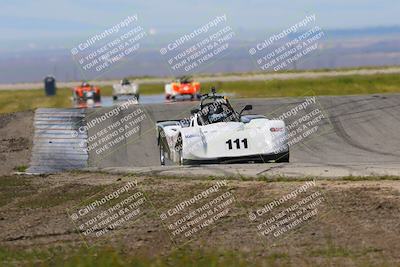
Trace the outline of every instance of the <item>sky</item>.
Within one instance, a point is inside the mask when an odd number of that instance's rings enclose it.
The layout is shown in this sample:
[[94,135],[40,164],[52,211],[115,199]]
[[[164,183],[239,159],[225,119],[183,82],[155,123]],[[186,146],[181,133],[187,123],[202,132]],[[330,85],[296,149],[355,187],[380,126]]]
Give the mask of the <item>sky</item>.
[[226,14],[230,25],[239,32],[270,32],[283,29],[300,20],[309,14],[316,14],[316,23],[325,29],[344,29],[391,26],[399,26],[398,14],[400,10],[400,0],[333,0],[329,1],[321,0],[245,0],[144,0],[140,1],[128,0],[6,0],[0,0],[0,50],[18,48],[34,49],[42,46],[51,47],[64,46],[69,47],[81,39],[103,30],[113,25],[129,15],[138,15],[140,24],[146,29],[151,30],[154,35],[165,35],[189,31],[219,15]]

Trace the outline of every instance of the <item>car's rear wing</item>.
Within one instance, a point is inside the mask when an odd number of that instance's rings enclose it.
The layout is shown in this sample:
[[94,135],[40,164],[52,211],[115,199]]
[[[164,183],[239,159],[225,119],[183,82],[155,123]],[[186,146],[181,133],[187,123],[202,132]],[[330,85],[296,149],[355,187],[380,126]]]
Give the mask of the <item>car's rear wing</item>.
[[182,119],[177,119],[173,120],[169,119],[171,120],[160,120],[156,122],[157,124],[161,123],[170,122],[180,122],[181,120]]

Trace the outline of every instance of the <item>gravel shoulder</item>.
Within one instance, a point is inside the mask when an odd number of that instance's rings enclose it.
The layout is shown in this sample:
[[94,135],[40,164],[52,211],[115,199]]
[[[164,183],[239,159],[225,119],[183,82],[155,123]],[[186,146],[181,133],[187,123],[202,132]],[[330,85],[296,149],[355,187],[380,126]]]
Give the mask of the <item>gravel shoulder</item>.
[[19,169],[22,171],[28,166],[31,155],[32,144],[33,140],[33,123],[34,111],[27,111],[25,112],[21,112],[6,114],[0,114],[0,134],[1,138],[0,143],[0,175],[8,174]]
[[[296,180],[276,181],[246,181],[235,179],[227,181],[227,190],[235,197],[235,201],[228,214],[224,216],[212,227],[206,228],[194,234],[185,247],[194,251],[201,249],[246,253],[256,260],[280,254],[286,262],[296,262],[296,266],[319,265],[325,263],[343,266],[382,265],[394,266],[400,264],[400,258],[398,253],[400,232],[398,225],[400,217],[400,180],[347,181],[341,180],[317,180],[314,189],[322,193],[325,200],[318,208],[317,215],[292,229],[278,238],[264,239],[257,235],[257,224],[249,221],[248,217],[249,211],[262,207],[274,199],[278,199],[303,185],[305,181]],[[78,173],[74,172],[42,176],[0,176],[0,207],[1,219],[0,248],[17,251],[36,249],[42,250],[69,251],[86,245],[66,211],[93,196],[100,197],[114,188],[135,180],[152,205],[143,210],[143,215],[131,224],[113,230],[95,241],[95,247],[110,247],[128,254],[140,254],[150,256],[167,255],[177,247],[159,216],[164,211],[183,201],[192,197],[220,181],[194,177],[178,178],[157,178],[146,176],[129,176],[101,173]]]

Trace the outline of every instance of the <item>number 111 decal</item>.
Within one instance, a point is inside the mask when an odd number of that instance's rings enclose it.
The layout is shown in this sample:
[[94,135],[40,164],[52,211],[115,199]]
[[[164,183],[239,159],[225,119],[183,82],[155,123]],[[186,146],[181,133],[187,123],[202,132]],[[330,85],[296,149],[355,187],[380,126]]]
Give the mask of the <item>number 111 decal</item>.
[[[248,143],[247,138],[245,138],[241,140],[239,139],[235,139],[233,142],[232,139],[229,139],[226,143],[228,146],[229,150],[233,149],[233,144],[237,145],[236,146],[236,149],[242,149],[240,148],[247,149],[248,147]],[[243,147],[241,147],[241,143],[243,143]]]

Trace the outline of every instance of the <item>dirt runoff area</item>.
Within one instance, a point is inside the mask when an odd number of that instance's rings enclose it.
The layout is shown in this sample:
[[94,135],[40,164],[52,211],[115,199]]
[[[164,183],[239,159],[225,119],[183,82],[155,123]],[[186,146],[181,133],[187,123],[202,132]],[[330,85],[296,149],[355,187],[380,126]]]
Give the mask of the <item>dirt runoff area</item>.
[[[230,179],[156,177],[80,172],[67,173],[39,176],[1,176],[0,184],[0,251],[9,253],[19,251],[49,251],[65,255],[82,247],[99,248],[104,247],[123,252],[127,255],[138,254],[148,257],[164,256],[183,248],[193,251],[226,251],[243,255],[255,263],[268,258],[277,266],[320,266],[324,264],[331,266],[392,266],[400,264],[400,181],[394,178],[362,180],[333,180],[281,179],[258,181],[254,180]],[[6,264],[11,261],[18,264],[20,259],[7,257]]]
[[26,112],[21,112],[5,114],[0,114],[0,175],[8,174],[15,171],[23,171],[29,164],[31,153],[34,132],[33,123],[34,111],[24,111]]

